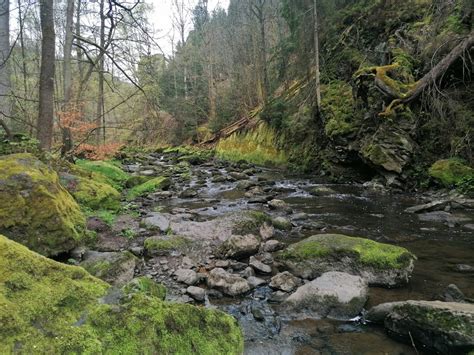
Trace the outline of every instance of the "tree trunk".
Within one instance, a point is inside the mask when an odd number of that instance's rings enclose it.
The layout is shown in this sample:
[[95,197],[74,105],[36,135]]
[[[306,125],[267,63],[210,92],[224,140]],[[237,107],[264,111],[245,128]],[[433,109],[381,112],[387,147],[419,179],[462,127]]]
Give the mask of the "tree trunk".
[[7,136],[11,136],[11,132],[8,127],[10,126],[11,106],[11,101],[10,97],[11,89],[11,84],[9,66],[10,47],[9,36],[9,0],[0,0],[0,120],[0,124],[6,132]]
[[[98,72],[98,94],[97,107],[96,124],[98,128],[96,134],[96,143],[100,145],[101,139],[101,131],[103,132],[103,139],[105,143],[105,126],[103,124],[104,118],[103,119],[104,111],[104,81],[105,59],[104,53],[100,53],[99,65]],[[100,28],[100,50],[104,52],[105,40],[105,19],[106,19],[104,11],[105,0],[100,0],[100,17],[101,21]],[[103,130],[99,129],[103,125]]]
[[315,92],[316,106],[316,110],[319,111],[321,106],[321,99],[320,76],[320,72],[319,49],[319,24],[317,6],[317,0],[313,0],[313,5],[314,27],[314,55],[315,69],[314,67],[315,73]]
[[[74,4],[75,0],[67,0],[66,23],[66,28],[64,48],[63,80],[64,101],[63,106],[63,113],[70,112],[72,109],[71,105],[72,95],[72,48],[74,25],[73,21],[74,13]],[[73,142],[70,127],[66,126],[67,127],[62,126],[62,147],[61,154],[64,156],[73,149]]]
[[52,144],[54,112],[54,86],[55,64],[55,34],[53,8],[53,0],[40,0],[40,17],[42,36],[41,63],[39,90],[39,112],[37,124],[37,137],[39,141],[40,148],[44,150],[50,150]]
[[28,74],[26,62],[25,44],[24,41],[24,21],[23,16],[24,16],[21,9],[21,0],[18,0],[18,5],[19,27],[20,25],[19,33],[19,37],[21,50],[22,62],[23,77],[24,95],[25,98],[28,97],[28,85],[27,80]]

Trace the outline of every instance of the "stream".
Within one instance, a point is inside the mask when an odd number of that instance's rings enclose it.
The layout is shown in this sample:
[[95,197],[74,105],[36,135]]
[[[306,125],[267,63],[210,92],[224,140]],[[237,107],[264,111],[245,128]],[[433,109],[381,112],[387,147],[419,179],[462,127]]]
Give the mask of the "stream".
[[[157,175],[165,171],[173,171],[171,193],[141,199],[137,202],[142,215],[157,212],[176,217],[170,225],[177,234],[194,229],[194,233],[220,233],[215,228],[203,229],[208,223],[228,215],[256,210],[288,218],[293,224],[292,232],[278,232],[274,238],[286,244],[293,243],[311,235],[323,233],[335,233],[368,238],[381,242],[403,246],[418,257],[410,283],[402,288],[390,289],[371,287],[365,310],[380,303],[404,300],[434,300],[450,284],[456,284],[468,298],[474,298],[474,273],[472,269],[464,270],[463,265],[474,266],[474,240],[473,235],[474,211],[465,209],[429,214],[412,214],[404,212],[406,208],[426,203],[429,198],[407,193],[390,193],[381,188],[374,188],[357,184],[331,184],[318,177],[293,175],[289,172],[255,167],[249,164],[234,164],[222,162],[202,162],[198,164],[177,163],[177,157],[172,154],[151,154],[139,162],[130,159],[124,167],[131,171],[153,170]],[[245,354],[417,354],[412,346],[397,342],[387,336],[383,328],[358,320],[346,321],[309,319],[291,320],[279,315],[277,302],[272,299],[272,291],[268,285],[261,285],[242,297],[206,297],[205,306],[221,309],[235,316],[243,328],[246,344]],[[191,259],[196,269],[202,269],[215,258],[208,244],[204,243],[185,256],[178,253],[169,256],[149,259],[142,272],[165,284],[169,291],[168,300],[193,303],[192,299],[184,293],[187,288],[172,279],[172,273],[183,261]],[[289,208],[282,210],[271,210],[265,201],[276,199],[285,201]],[[253,188],[246,190],[242,181]],[[268,281],[270,276],[259,276]]]

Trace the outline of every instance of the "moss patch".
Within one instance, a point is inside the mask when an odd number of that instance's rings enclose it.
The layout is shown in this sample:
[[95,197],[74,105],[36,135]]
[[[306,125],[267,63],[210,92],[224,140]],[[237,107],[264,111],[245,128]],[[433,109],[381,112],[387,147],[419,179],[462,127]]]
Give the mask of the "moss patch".
[[142,293],[149,296],[159,298],[157,299],[165,300],[167,292],[166,287],[153,281],[153,280],[147,277],[142,276],[134,279],[122,288],[126,295],[132,295],[138,293]]
[[430,167],[429,172],[430,176],[436,179],[446,186],[451,186],[460,184],[463,180],[468,179],[474,179],[474,169],[464,164],[460,161],[456,159],[447,159],[445,160],[440,160],[436,162]]
[[406,267],[414,256],[409,251],[404,248],[387,244],[380,243],[367,239],[335,234],[324,234],[310,237],[300,242],[291,245],[285,250],[278,254],[279,259],[288,260],[301,261],[331,256],[338,257],[349,254],[357,256],[360,263],[379,269],[384,269],[401,268]]
[[73,197],[60,185],[58,175],[54,171],[30,154],[16,154],[0,157],[0,232],[38,252],[45,255],[54,255],[71,250],[85,241],[85,219]]
[[270,216],[263,212],[259,211],[249,211],[244,215],[242,220],[238,221],[235,225],[233,229],[233,233],[239,235],[258,234],[260,227],[266,222],[270,222],[271,220]]
[[138,197],[140,197],[159,190],[163,190],[169,188],[171,182],[168,178],[164,177],[158,177],[147,181],[144,183],[136,186],[129,190],[127,194],[127,199],[132,200]]
[[83,160],[79,160],[75,163],[84,170],[95,173],[100,174],[105,177],[108,182],[113,186],[118,189],[122,188],[130,176],[126,173],[118,166],[109,161],[95,161]]
[[187,305],[180,305],[163,302],[161,291],[157,292],[151,281],[140,280],[126,286],[121,290],[111,289],[109,285],[93,277],[80,267],[64,265],[45,258],[0,235],[0,329],[0,353],[53,353],[118,354],[151,353],[168,354],[241,354],[243,350],[243,336],[234,318],[221,312]]
[[326,134],[330,137],[341,135],[346,135],[355,131],[356,128],[354,116],[356,111],[352,94],[352,89],[350,85],[341,81],[334,81],[329,84],[322,87],[322,101],[321,103],[323,112],[328,118],[328,120],[325,129]]
[[220,141],[216,148],[216,155],[221,159],[233,161],[245,161],[260,165],[273,165],[275,166],[286,165],[287,159],[285,152],[277,148],[278,144],[278,137],[276,131],[266,124],[262,122],[257,127],[250,131],[243,133],[236,133]]
[[120,203],[121,195],[116,189],[109,185],[89,179],[76,176],[66,173],[60,173],[60,182],[74,197],[79,204],[87,208],[95,210],[101,209],[117,211],[120,207]]
[[144,245],[145,249],[149,255],[164,255],[174,250],[179,250],[189,245],[190,241],[187,238],[179,236],[162,236],[158,237],[151,237],[145,240]]

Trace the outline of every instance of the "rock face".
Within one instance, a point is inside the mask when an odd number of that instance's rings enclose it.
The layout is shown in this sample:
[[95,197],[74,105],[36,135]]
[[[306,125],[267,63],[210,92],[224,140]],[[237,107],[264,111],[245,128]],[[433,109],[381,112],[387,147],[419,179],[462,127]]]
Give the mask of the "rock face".
[[378,320],[384,319],[384,323],[389,335],[407,342],[411,342],[410,334],[415,342],[424,346],[441,354],[464,354],[474,350],[474,304],[433,301],[407,301],[380,305],[371,310],[372,318],[376,315]]
[[209,287],[218,289],[219,290],[230,296],[235,296],[246,293],[250,290],[250,286],[248,282],[244,279],[238,276],[231,274],[227,272],[221,268],[214,268],[209,274],[207,282]]
[[17,352],[58,354],[74,352],[81,353],[158,353],[169,354],[173,353],[188,354],[196,353],[213,355],[218,353],[243,354],[243,336],[235,320],[230,316],[218,311],[186,305],[174,304],[162,301],[162,289],[154,286],[153,281],[143,279],[121,289],[111,287],[106,283],[90,275],[83,268],[61,264],[43,257],[0,235],[0,326],[0,353],[9,354]]
[[358,315],[367,301],[368,293],[368,286],[366,281],[360,277],[338,272],[329,272],[316,279],[298,288],[295,293],[288,297],[284,303],[285,308],[305,317],[307,316],[321,318],[327,317],[339,319],[347,319],[352,318]]
[[84,256],[84,261],[79,265],[81,266],[94,276],[114,285],[123,285],[133,279],[135,268],[139,261],[131,252],[87,252]]
[[60,185],[58,175],[43,163],[30,154],[17,154],[0,157],[0,232],[35,251],[48,256],[56,255],[73,249],[84,241],[85,220],[78,205],[71,195]]
[[63,172],[59,174],[61,184],[70,192],[79,204],[95,210],[99,209],[116,210],[120,209],[120,204],[121,194],[114,188],[107,184],[95,181],[89,178],[84,178]]
[[359,275],[368,281],[369,285],[377,285],[391,287],[402,285],[407,283],[413,270],[416,257],[407,250],[403,248],[391,245],[379,243],[371,240],[334,234],[323,234],[313,236],[291,245],[285,250],[277,254],[277,259],[296,276],[308,279],[313,279],[328,271],[343,271],[355,275]]
[[256,236],[250,234],[242,236],[240,235],[235,235],[231,236],[228,240],[221,245],[219,249],[219,254],[227,258],[231,258],[238,259],[247,257],[257,253],[260,246],[260,242]]

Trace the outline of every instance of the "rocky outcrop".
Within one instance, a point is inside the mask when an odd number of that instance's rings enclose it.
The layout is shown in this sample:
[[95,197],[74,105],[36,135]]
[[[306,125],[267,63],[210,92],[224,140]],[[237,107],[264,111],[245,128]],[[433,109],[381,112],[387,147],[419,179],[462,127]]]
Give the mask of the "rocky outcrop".
[[334,234],[322,234],[313,236],[291,245],[285,250],[277,254],[277,260],[286,268],[295,275],[307,279],[313,279],[328,271],[339,271],[361,276],[371,285],[378,285],[390,287],[399,286],[407,283],[413,270],[416,257],[407,250],[400,247],[376,242],[368,239],[358,238]]
[[112,288],[106,283],[92,276],[80,267],[64,265],[45,258],[0,235],[0,321],[0,353],[84,353],[174,353],[189,354],[194,353],[214,355],[218,353],[243,354],[243,336],[235,320],[230,316],[218,311],[187,305],[162,302],[162,287],[153,287],[154,281],[144,278],[122,288]]
[[338,272],[328,272],[316,279],[298,288],[295,293],[288,297],[283,305],[285,309],[291,311],[292,316],[296,315],[304,317],[347,319],[352,318],[360,313],[367,300],[368,294],[368,286],[366,281],[360,277]]
[[35,251],[47,256],[56,255],[73,249],[85,241],[85,219],[73,197],[60,185],[57,173],[33,156],[29,154],[16,154],[0,157],[0,232],[12,239],[26,246]]
[[382,304],[371,309],[368,315],[368,319],[379,323],[383,322],[390,336],[411,343],[412,341],[440,354],[464,354],[474,350],[474,304],[433,301],[407,301]]

